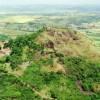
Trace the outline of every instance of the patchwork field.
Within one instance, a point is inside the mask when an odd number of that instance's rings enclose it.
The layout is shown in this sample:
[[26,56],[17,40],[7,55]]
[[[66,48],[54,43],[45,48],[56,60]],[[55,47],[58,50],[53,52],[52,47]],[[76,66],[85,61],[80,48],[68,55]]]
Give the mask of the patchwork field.
[[27,34],[31,34],[32,33],[41,27],[41,26],[40,22],[39,24],[34,23],[35,21],[36,20],[40,18],[40,16],[29,16],[31,15],[27,16],[29,15],[24,16],[26,15],[20,16],[22,15],[17,16],[19,15],[13,15],[15,16],[11,15],[12,16],[8,15],[8,16],[3,15],[1,16],[0,17],[0,38],[2,38],[1,34],[2,35],[5,35],[11,38],[16,38],[16,36],[19,36]]
[[0,29],[0,35],[5,35],[12,38],[16,38],[16,36],[19,36],[27,34],[31,34],[33,32],[22,31],[16,30],[4,29]]
[[83,30],[80,30],[85,33],[86,33],[89,38],[98,49],[100,49],[100,29],[87,29]]
[[13,15],[15,16],[1,16],[0,19],[0,23],[5,23],[3,22],[8,23],[25,23],[31,21],[33,21],[41,17],[39,16],[28,16],[22,15],[24,16],[19,15],[21,16],[15,15],[17,16]]

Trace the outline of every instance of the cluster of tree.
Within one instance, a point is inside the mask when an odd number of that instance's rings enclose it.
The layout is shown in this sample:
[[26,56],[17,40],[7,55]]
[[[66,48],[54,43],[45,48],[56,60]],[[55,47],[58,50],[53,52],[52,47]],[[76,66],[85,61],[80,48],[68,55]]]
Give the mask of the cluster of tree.
[[[81,81],[83,83],[81,84],[84,91],[93,91],[93,84],[95,83],[99,83],[100,81],[100,73],[99,75],[100,69],[100,64],[92,62],[88,60],[85,59],[87,58],[79,57],[68,57],[64,59],[64,63],[68,69],[70,73],[69,76],[70,77],[75,80],[77,81]],[[68,67],[69,66],[71,67]]]
[[10,62],[13,69],[14,68],[16,67],[23,62],[23,60],[22,56],[24,52],[23,51],[25,48],[26,46],[28,48],[26,53],[27,55],[27,60],[31,61],[30,60],[32,59],[35,52],[35,51],[39,52],[37,51],[42,51],[43,50],[43,46],[40,45],[35,42],[36,37],[39,35],[40,35],[40,34],[44,29],[44,28],[30,35],[21,36],[16,38],[17,39],[12,40],[14,39],[9,40],[9,42],[4,46],[6,47],[10,47],[11,51],[10,57],[9,55],[6,60],[8,61],[6,62]]

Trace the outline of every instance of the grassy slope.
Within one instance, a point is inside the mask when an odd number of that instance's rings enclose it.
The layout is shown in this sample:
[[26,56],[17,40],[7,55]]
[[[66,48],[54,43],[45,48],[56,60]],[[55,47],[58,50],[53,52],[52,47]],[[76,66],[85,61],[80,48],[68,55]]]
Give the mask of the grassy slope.
[[[66,29],[68,30],[62,29],[54,29],[47,31],[40,35],[37,40],[40,44],[48,44],[50,40],[52,42],[57,53],[59,53],[63,54],[67,56],[85,56],[89,58],[96,58],[100,57],[100,52],[98,52],[98,49],[97,51],[91,40],[89,40],[89,38],[85,35],[81,33],[75,31],[71,29]],[[53,49],[52,47],[51,49]]]
[[[91,43],[83,36],[78,33],[71,31],[60,29],[55,30],[53,29],[48,31],[44,31],[35,39],[33,39],[34,35],[32,35],[30,39],[31,45],[35,42],[44,46],[44,50],[42,51],[42,55],[38,52],[41,52],[41,49],[37,49],[34,55],[34,51],[31,55],[31,63],[29,64],[24,72],[21,76],[16,75],[13,73],[9,73],[5,72],[5,67],[12,67],[7,65],[10,65],[8,64],[4,65],[5,59],[0,61],[0,71],[1,69],[0,78],[0,83],[1,81],[0,88],[0,99],[7,100],[11,99],[22,100],[44,100],[42,99],[51,100],[51,99],[58,100],[81,100],[79,99],[86,100],[99,100],[100,98],[100,87],[99,89],[100,83],[100,74],[99,72],[100,68],[100,64],[98,63],[93,63],[89,58],[93,59],[94,57],[90,56],[94,53],[94,48],[93,46],[91,50]],[[19,58],[23,57],[24,65],[30,58],[26,58],[29,54],[27,55],[29,49],[28,46],[19,46],[18,45],[23,43],[23,39],[28,38],[28,37],[20,38],[21,40],[18,44],[17,43],[14,45],[19,47],[18,48],[18,49],[23,48],[22,56]],[[54,46],[48,47],[48,44],[50,40]],[[23,69],[23,66],[18,67],[14,70],[18,70],[16,71]],[[62,35],[57,33],[62,32],[63,30],[65,35],[61,36]],[[56,31],[56,36],[53,36]],[[26,41],[26,44],[28,44],[28,41]],[[69,53],[69,50],[71,50],[71,53]],[[92,54],[90,55],[86,56],[88,55],[86,54]],[[30,49],[32,50],[31,46]],[[14,55],[13,52],[12,55]],[[61,42],[63,43],[58,43]],[[17,56],[16,52],[15,53]],[[13,75],[8,75],[11,74]]]

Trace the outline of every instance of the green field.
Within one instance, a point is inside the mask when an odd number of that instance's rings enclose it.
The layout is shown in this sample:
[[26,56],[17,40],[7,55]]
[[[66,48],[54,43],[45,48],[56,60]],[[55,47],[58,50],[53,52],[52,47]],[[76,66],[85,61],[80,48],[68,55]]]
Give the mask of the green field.
[[33,32],[22,31],[18,30],[5,29],[0,29],[0,33],[1,35],[5,35],[11,37],[12,38],[16,38],[16,36],[20,36],[33,33]]
[[100,29],[87,29],[83,30],[80,30],[85,33],[93,43],[99,50],[100,48]]

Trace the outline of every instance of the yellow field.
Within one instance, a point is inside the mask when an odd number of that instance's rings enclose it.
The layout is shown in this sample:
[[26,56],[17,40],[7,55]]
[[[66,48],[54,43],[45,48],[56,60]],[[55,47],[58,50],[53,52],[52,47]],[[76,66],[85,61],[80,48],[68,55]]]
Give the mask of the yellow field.
[[0,20],[1,24],[3,22],[16,23],[24,23],[28,22],[33,21],[41,17],[42,16],[7,16],[9,17],[5,17],[1,19]]
[[0,29],[0,34],[4,34],[13,38],[17,38],[15,37],[17,36],[28,34],[31,34],[33,32],[28,32],[24,31],[14,30],[4,29]]

